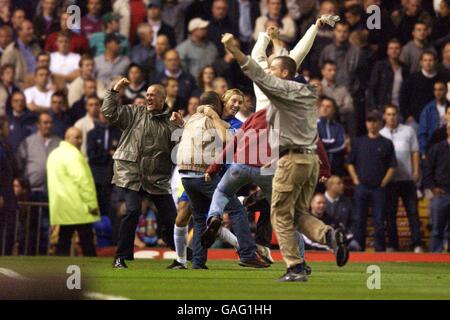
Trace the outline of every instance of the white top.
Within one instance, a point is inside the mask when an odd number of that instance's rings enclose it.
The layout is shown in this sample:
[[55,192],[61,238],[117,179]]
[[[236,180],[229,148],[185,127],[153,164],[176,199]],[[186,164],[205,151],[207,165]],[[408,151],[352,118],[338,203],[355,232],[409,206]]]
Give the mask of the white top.
[[393,181],[408,181],[412,180],[412,153],[419,151],[418,141],[414,130],[409,126],[399,124],[397,128],[391,131],[388,127],[384,127],[380,132],[382,136],[392,141],[394,146],[397,162],[398,165],[394,174]]
[[75,127],[81,130],[83,139],[82,142],[81,151],[84,156],[87,157],[87,135],[90,130],[94,129],[95,125],[95,120],[87,114],[76,122],[75,121],[74,127]]
[[441,126],[446,124],[445,111],[446,106],[445,105],[441,105],[437,104],[437,108],[439,115],[440,120],[440,124]]
[[66,56],[58,52],[52,52],[50,60],[50,71],[55,74],[64,75],[64,76],[68,75],[79,68],[80,55],[75,53],[68,53]]
[[51,101],[51,97],[54,92],[53,90],[49,90],[45,92],[38,90],[36,86],[34,86],[29,88],[25,89],[24,94],[26,98],[26,103],[33,103],[41,107],[51,108],[50,107]]
[[400,91],[403,80],[402,74],[402,70],[401,68],[397,68],[394,72],[393,88],[392,89],[391,102],[397,106],[399,106]]

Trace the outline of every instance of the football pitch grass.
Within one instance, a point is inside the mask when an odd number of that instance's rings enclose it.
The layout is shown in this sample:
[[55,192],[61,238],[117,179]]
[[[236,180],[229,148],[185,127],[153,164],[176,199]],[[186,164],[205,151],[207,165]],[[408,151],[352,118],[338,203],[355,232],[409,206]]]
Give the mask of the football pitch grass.
[[[170,270],[166,269],[171,260],[136,260],[128,263],[129,269],[116,270],[111,267],[111,258],[22,257],[0,257],[0,268],[11,270],[30,279],[38,277],[53,276],[66,278],[71,275],[66,272],[69,265],[76,265],[80,267],[84,290],[133,299],[163,300],[167,299],[180,300],[217,300],[269,299],[274,300],[346,299],[450,299],[450,263],[401,263],[393,262],[371,263],[350,263],[342,269],[330,262],[310,262],[313,271],[307,282],[295,283],[280,283],[275,280],[285,272],[284,264],[277,262],[268,269],[251,269],[238,266],[237,261],[225,260],[208,261],[209,270]],[[371,274],[366,271],[369,265],[378,265],[381,272],[381,288],[373,290],[367,289],[367,281]],[[0,282],[6,275],[0,273]]]

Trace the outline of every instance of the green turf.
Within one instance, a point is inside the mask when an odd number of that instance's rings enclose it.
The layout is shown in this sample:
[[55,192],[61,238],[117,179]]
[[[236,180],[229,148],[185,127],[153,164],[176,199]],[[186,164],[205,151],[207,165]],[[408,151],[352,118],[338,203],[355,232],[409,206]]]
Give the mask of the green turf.
[[121,270],[111,269],[111,258],[12,257],[0,257],[0,267],[11,269],[25,276],[34,277],[38,274],[48,274],[65,277],[67,266],[72,264],[80,266],[83,280],[87,281],[89,290],[134,299],[450,299],[450,265],[443,263],[377,263],[381,270],[381,290],[368,290],[366,284],[368,276],[366,272],[368,266],[375,263],[351,263],[343,268],[336,267],[334,263],[312,262],[313,273],[307,283],[280,283],[275,280],[284,272],[284,265],[278,262],[270,268],[257,270],[239,267],[236,261],[208,261],[209,270],[166,270],[169,260],[137,260],[129,263],[129,269]]

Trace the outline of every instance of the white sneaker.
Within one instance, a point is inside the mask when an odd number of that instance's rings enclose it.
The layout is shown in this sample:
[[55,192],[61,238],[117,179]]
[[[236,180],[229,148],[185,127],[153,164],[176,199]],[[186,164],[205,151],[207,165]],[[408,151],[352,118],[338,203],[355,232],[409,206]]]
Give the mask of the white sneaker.
[[266,263],[273,264],[274,262],[274,261],[271,255],[270,250],[268,247],[266,247],[257,244],[257,252],[260,256]]
[[420,246],[416,246],[414,249],[414,253],[424,253],[424,251],[422,247]]

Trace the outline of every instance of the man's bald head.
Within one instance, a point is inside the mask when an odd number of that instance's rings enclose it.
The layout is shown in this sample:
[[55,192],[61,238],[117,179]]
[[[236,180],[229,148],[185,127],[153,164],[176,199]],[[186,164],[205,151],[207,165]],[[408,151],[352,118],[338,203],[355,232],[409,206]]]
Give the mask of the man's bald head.
[[327,180],[326,185],[327,192],[328,192],[330,196],[334,197],[338,197],[344,194],[344,184],[342,179],[338,176],[333,175]]
[[72,127],[68,128],[65,134],[65,141],[71,144],[77,148],[78,149],[80,149],[83,141],[82,134],[81,130],[75,127]]
[[147,109],[151,112],[158,113],[162,111],[163,110],[166,97],[166,91],[164,87],[159,84],[155,84],[150,86],[147,90],[146,95],[147,105]]

